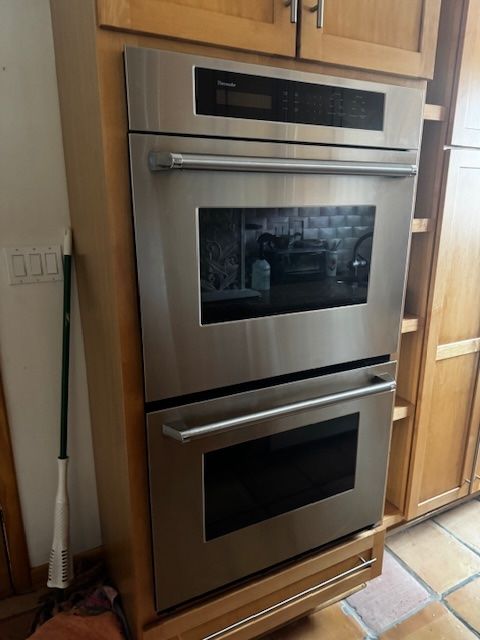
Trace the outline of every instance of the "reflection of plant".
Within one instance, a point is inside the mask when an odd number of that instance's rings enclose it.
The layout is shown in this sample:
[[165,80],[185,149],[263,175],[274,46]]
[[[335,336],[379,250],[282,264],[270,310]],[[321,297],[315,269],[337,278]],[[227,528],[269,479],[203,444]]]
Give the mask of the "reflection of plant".
[[202,271],[204,276],[201,280],[202,289],[211,291],[220,290],[224,290],[230,288],[238,288],[239,266],[238,241],[228,242],[223,248],[219,241],[206,240],[205,245],[207,256],[202,256],[203,267]]

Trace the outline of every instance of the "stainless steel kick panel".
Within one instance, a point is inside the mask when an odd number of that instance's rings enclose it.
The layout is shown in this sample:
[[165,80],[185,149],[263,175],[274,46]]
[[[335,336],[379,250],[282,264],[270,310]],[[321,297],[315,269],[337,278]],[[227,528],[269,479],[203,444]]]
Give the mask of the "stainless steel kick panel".
[[[143,341],[146,399],[152,401],[186,394],[395,352],[397,348],[411,218],[414,177],[357,176],[199,170],[150,171],[149,154],[174,153],[313,161],[415,165],[416,153],[253,142],[213,140],[131,134],[130,139],[135,232]],[[377,207],[368,303],[212,324],[202,324],[200,314],[198,212],[201,207],[285,207],[355,205],[361,203]]]
[[[319,395],[339,394],[347,388],[367,386],[373,377],[395,377],[396,362],[385,364],[277,386],[155,412],[147,415],[147,431],[157,608],[162,610],[321,546],[348,534],[379,522],[382,518],[394,396],[393,390],[381,392],[361,398],[340,401],[333,405],[313,408],[286,415],[280,415],[236,429],[203,437],[182,445],[163,434],[163,425],[167,423],[205,423],[300,402]],[[354,488],[209,540],[205,540],[204,458],[208,453],[275,434],[286,434],[302,427],[358,412],[359,420],[355,483]]]
[[[419,89],[322,75],[318,74],[224,60],[150,49],[127,47],[125,53],[129,127],[133,131],[229,137],[234,138],[346,145],[400,149],[418,149],[421,131],[424,91]],[[303,124],[285,123],[219,116],[196,115],[195,110],[194,77],[194,67],[201,67],[290,80],[315,84],[324,84],[367,91],[382,92],[386,95],[383,131],[370,131]]]

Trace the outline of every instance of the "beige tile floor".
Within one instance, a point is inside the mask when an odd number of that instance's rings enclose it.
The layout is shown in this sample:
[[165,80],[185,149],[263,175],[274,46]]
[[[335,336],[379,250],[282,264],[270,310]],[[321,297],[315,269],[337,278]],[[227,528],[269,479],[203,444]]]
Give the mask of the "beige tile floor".
[[480,637],[480,499],[475,499],[388,538],[383,575],[370,583],[367,588],[344,601],[276,631],[268,636],[269,640],[472,640]]
[[[268,640],[471,640],[480,639],[480,499],[474,499],[445,513],[388,538],[383,574],[364,589],[348,599],[269,634]],[[0,640],[25,640],[34,616],[39,593],[0,601]]]

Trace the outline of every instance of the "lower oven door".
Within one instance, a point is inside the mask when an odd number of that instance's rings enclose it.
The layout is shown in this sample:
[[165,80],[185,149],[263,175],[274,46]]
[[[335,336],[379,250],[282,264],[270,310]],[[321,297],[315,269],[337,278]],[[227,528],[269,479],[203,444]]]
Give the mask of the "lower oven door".
[[316,146],[201,139],[130,134],[135,231],[147,401],[161,400],[252,381],[393,353],[397,350],[413,198],[415,152],[332,148]]
[[383,511],[393,400],[395,362],[282,385],[149,414],[147,420],[152,523],[157,609],[162,611],[285,561],[379,522]]

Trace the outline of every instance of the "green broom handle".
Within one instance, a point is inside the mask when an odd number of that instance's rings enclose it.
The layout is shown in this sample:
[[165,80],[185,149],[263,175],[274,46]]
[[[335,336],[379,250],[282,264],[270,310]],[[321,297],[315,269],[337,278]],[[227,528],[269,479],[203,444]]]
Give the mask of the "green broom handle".
[[64,276],[63,309],[63,329],[62,352],[61,393],[60,439],[60,450],[59,459],[67,459],[68,410],[69,374],[70,334],[70,315],[71,281],[72,242],[71,230],[69,229],[65,233],[64,246],[63,268]]

